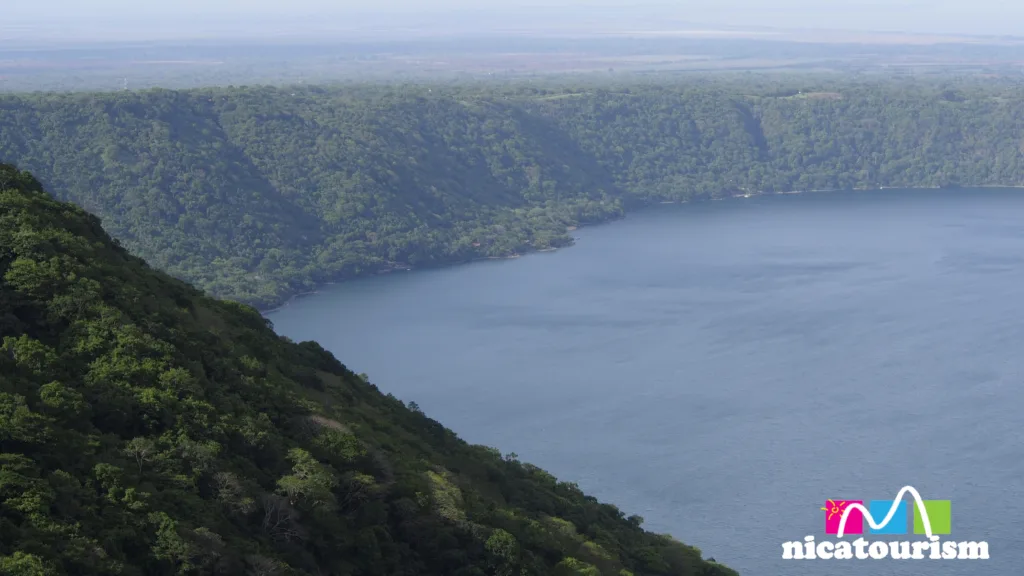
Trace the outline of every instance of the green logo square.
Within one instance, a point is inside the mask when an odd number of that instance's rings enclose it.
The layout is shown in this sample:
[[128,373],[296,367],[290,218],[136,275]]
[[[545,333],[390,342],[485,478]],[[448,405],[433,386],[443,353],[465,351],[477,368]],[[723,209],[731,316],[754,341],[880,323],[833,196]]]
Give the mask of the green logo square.
[[[924,500],[923,503],[928,516],[933,534],[951,534],[951,502],[948,500]],[[914,534],[925,534],[924,524],[918,507],[915,502],[914,507]]]

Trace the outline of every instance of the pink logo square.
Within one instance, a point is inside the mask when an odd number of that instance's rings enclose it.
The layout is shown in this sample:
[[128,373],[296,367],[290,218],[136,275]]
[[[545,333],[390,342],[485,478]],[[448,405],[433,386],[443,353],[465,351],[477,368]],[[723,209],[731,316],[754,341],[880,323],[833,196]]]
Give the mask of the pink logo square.
[[[831,499],[826,501],[825,506],[821,508],[825,513],[825,522],[826,534],[838,534],[840,524],[844,511],[848,509],[852,504],[858,504],[863,505],[863,502],[859,500],[837,500]],[[844,534],[863,534],[863,514],[861,510],[857,509],[850,510],[844,529]]]

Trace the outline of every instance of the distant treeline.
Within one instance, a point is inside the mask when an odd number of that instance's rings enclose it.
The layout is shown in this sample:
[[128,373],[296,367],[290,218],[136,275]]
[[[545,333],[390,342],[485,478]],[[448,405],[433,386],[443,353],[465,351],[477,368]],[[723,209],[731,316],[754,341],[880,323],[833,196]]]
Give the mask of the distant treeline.
[[899,82],[794,84],[732,80],[728,82],[429,86],[270,87],[79,94],[6,95],[0,98],[0,160],[33,171],[55,194],[101,216],[106,228],[128,248],[157,266],[214,294],[266,308],[322,283],[403,266],[425,266],[507,255],[571,243],[566,228],[618,217],[635,205],[790,190],[1024,184],[1024,89],[1006,82],[954,84]]

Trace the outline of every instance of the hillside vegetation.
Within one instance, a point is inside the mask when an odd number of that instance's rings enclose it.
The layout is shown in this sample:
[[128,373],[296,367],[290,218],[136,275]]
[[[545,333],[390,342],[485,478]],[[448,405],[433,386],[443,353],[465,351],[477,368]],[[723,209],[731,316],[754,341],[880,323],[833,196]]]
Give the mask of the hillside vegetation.
[[0,164],[0,574],[17,576],[96,575],[396,575],[735,576],[735,572],[702,558],[698,550],[640,528],[642,520],[584,495],[577,487],[490,448],[467,445],[446,428],[353,373],[314,342],[295,343],[277,336],[254,308],[212,299],[131,256],[106,235],[97,219],[76,206],[52,200],[30,175]]
[[733,82],[719,86],[688,84],[587,87],[463,86],[240,88],[83,94],[0,96],[0,159],[33,171],[52,192],[97,214],[116,239],[157,267],[217,295],[265,308],[322,283],[409,266],[428,266],[569,245],[569,227],[615,218],[638,204],[762,192],[890,186],[1024,185],[1024,90],[1005,84],[965,84],[953,88],[900,82],[779,89],[766,83]]

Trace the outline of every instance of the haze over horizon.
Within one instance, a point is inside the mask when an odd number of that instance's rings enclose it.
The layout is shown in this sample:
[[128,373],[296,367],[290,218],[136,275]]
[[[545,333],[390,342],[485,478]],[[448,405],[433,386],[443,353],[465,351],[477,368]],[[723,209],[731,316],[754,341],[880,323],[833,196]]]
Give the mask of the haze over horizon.
[[1024,30],[1018,23],[1024,15],[1024,5],[1005,6],[998,0],[887,0],[779,0],[768,6],[760,0],[717,0],[712,6],[705,2],[649,0],[638,6],[627,5],[623,0],[573,0],[488,2],[486,7],[468,0],[441,0],[426,7],[412,0],[379,0],[369,9],[363,1],[293,0],[285,4],[270,0],[181,0],[149,6],[129,0],[39,0],[5,8],[5,23],[0,25],[0,41],[99,40],[105,41],[251,37],[286,34],[292,37],[334,31],[340,40],[349,34],[365,37],[384,31],[414,34],[450,35],[512,31],[551,34],[670,31],[685,26],[706,26],[898,32],[923,34],[1018,35]]

